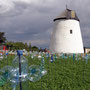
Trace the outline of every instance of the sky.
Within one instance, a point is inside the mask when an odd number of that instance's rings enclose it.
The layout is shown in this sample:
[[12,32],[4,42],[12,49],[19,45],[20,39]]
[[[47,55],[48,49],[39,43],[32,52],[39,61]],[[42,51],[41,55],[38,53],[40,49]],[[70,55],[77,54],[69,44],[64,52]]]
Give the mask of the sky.
[[50,43],[50,39],[52,31],[53,31],[54,25],[53,19],[62,13],[66,8],[66,3],[68,7],[68,8],[76,11],[77,15],[78,16],[80,20],[80,24],[83,41],[85,47],[90,47],[90,0],[0,0],[0,32],[5,32],[5,35],[8,41],[16,41],[14,42],[20,41],[26,43],[24,42],[30,43],[39,47],[45,48],[46,47],[48,48]]

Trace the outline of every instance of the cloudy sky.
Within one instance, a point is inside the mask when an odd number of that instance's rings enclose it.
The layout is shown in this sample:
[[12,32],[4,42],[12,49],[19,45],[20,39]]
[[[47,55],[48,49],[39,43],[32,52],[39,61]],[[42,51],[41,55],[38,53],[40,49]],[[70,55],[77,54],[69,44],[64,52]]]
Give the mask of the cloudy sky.
[[84,45],[84,46],[89,47],[90,47],[90,0],[0,0],[0,32],[5,32],[5,34],[7,38],[8,41],[16,41],[31,42],[33,46],[34,45],[37,45],[39,47],[49,47],[50,38],[52,30],[53,30],[54,24],[53,19],[57,16],[64,10],[66,9],[66,3],[68,6],[68,8],[76,11],[78,16],[80,20],[81,29]]

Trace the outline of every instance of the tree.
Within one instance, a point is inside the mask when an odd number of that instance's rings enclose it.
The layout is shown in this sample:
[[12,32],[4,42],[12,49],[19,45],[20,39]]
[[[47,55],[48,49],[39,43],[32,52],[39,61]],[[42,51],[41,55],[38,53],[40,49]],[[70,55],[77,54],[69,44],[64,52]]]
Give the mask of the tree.
[[12,50],[13,44],[13,42],[8,42],[8,40],[5,44],[8,49],[11,50]]
[[0,44],[1,44],[5,43],[6,39],[5,35],[4,37],[5,33],[4,32],[0,32]]
[[31,52],[32,45],[31,47],[31,43],[29,43],[29,49]]
[[39,51],[38,47],[34,46],[32,47],[32,51]]
[[8,50],[23,50],[24,49],[28,51],[39,51],[38,47],[34,46],[33,45],[32,47],[30,42],[29,45],[26,43],[20,42],[16,42],[8,41],[4,44],[7,46]]
[[23,49],[26,49],[28,52],[29,47],[28,49],[28,44],[26,43],[24,44],[25,48]]

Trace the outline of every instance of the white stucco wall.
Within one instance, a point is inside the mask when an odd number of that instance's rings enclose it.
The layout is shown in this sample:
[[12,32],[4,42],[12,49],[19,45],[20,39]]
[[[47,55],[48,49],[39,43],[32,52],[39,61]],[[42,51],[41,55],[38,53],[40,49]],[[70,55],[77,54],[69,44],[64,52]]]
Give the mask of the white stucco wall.
[[[80,28],[79,21],[75,20],[59,20],[55,21],[55,27],[52,34],[51,38],[50,47],[50,51],[58,53],[84,53],[83,46],[82,38]],[[70,30],[72,30],[72,34],[70,34]]]

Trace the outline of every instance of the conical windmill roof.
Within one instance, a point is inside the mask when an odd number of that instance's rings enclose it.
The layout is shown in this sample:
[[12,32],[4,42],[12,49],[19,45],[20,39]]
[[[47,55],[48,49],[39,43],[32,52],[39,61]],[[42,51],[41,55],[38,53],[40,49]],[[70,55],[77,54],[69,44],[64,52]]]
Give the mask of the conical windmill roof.
[[74,10],[67,9],[58,16],[54,19],[54,21],[62,19],[73,19],[79,21],[79,20]]

